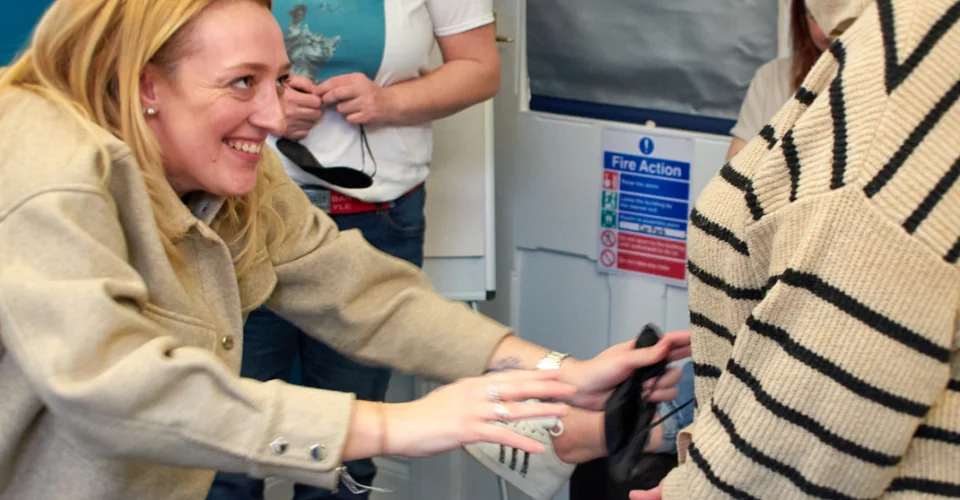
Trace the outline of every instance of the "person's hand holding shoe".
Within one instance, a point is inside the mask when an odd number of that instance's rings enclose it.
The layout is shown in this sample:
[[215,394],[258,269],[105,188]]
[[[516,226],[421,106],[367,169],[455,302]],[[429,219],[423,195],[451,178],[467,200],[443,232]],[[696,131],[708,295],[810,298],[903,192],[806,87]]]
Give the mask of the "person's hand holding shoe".
[[475,442],[492,442],[533,453],[541,453],[544,449],[542,444],[533,439],[516,434],[498,422],[544,417],[564,417],[569,408],[561,403],[524,402],[529,399],[553,399],[564,400],[572,397],[575,391],[573,386],[558,381],[559,373],[542,371],[508,371],[488,374],[481,377],[467,378],[439,388],[421,399],[406,403],[385,405],[384,412],[386,418],[383,454],[416,457],[431,456]]
[[[639,349],[635,348],[633,339],[610,347],[592,359],[582,361],[567,359],[561,369],[564,374],[563,380],[576,386],[578,391],[575,397],[568,401],[575,406],[592,410],[602,410],[613,389],[640,368],[652,365],[662,360],[670,362],[689,357],[691,353],[690,342],[690,331],[676,331],[664,335],[657,344],[651,347]],[[672,387],[682,378],[679,370],[671,369],[659,379],[649,381],[644,390],[649,392],[647,399],[653,402],[669,401],[676,397],[676,390]]]

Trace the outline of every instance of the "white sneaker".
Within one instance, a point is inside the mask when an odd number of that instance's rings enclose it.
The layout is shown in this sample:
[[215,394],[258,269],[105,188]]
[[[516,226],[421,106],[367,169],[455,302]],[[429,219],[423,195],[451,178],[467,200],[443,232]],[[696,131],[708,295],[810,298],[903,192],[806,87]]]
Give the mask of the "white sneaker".
[[535,500],[550,500],[565,483],[573,473],[575,466],[561,461],[555,454],[551,436],[557,437],[563,433],[563,424],[555,417],[508,422],[500,424],[521,435],[537,440],[545,445],[546,449],[542,454],[530,454],[525,451],[493,443],[475,443],[464,447],[469,454],[490,470],[510,483]]

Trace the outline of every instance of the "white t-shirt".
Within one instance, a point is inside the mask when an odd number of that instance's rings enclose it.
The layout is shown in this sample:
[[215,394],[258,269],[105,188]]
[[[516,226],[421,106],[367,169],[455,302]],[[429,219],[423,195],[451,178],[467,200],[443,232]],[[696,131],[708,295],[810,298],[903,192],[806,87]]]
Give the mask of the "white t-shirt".
[[731,131],[731,135],[747,142],[755,138],[763,128],[789,100],[793,96],[792,69],[792,58],[781,58],[769,62],[758,69],[750,85],[742,105],[738,121]]
[[[312,78],[318,82],[335,75],[362,71],[382,87],[418,78],[427,64],[436,37],[459,34],[493,22],[492,0],[275,0],[273,10],[284,32],[288,52],[296,72],[317,72]],[[396,127],[364,127],[372,154],[377,161],[373,187],[356,190],[334,188],[305,172],[281,155],[286,171],[296,183],[328,186],[354,198],[370,202],[378,202],[394,200],[424,181],[427,177],[433,149],[431,124]],[[369,155],[363,161],[359,126],[350,124],[332,108],[326,108],[323,119],[302,142],[325,167],[344,166],[374,174],[374,164]]]

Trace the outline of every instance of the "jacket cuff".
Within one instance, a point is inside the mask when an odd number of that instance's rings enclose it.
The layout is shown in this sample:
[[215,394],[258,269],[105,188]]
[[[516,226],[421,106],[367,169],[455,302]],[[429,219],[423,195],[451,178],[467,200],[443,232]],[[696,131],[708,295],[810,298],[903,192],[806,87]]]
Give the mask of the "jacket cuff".
[[248,474],[253,477],[264,478],[271,476],[285,477],[296,482],[334,491],[338,489],[340,468],[348,429],[351,423],[355,400],[355,394],[336,392],[300,387],[276,381],[266,383],[276,384],[274,401],[269,410],[265,428],[248,458]]

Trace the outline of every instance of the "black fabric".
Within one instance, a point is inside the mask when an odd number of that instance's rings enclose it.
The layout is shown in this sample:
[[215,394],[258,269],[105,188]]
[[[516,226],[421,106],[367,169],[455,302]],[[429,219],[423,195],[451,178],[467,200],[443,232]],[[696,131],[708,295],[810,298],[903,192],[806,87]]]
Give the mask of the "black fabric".
[[276,145],[279,151],[304,171],[334,186],[350,189],[360,189],[370,187],[373,183],[372,177],[361,171],[345,167],[331,167],[325,168],[305,146],[298,142],[285,138],[277,139]]
[[[616,388],[605,406],[605,438],[607,446],[610,474],[613,480],[620,484],[631,483],[644,474],[649,461],[643,449],[647,442],[650,426],[656,414],[657,404],[645,400],[643,387],[644,381],[662,376],[667,368],[664,360],[652,365],[638,369],[625,381]],[[661,337],[659,329],[654,324],[648,324],[641,331],[635,344],[638,349],[655,345]]]
[[651,454],[646,456],[647,463],[644,474],[628,482],[619,482],[610,477],[608,459],[604,458],[578,465],[571,478],[570,487],[570,500],[627,500],[630,491],[637,490],[647,490],[655,488],[677,464],[677,455],[663,454]]

